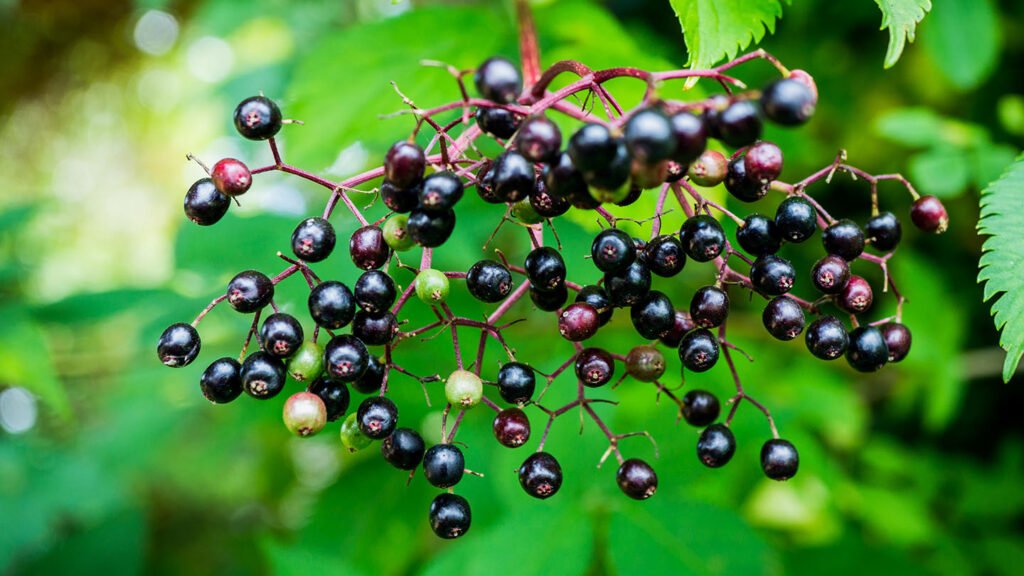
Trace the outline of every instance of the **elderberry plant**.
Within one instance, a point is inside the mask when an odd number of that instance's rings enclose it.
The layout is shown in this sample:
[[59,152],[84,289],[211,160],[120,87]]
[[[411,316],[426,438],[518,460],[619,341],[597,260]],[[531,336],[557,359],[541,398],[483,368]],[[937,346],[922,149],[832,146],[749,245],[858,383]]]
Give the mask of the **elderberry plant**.
[[[417,123],[409,138],[393,144],[380,167],[337,183],[285,162],[275,140],[288,121],[274,101],[260,94],[243,100],[234,111],[234,125],[243,138],[268,142],[274,162],[254,169],[237,159],[221,159],[184,196],[186,218],[201,226],[215,225],[241,195],[259,192],[253,177],[272,171],[284,172],[322,186],[331,193],[323,212],[297,223],[283,270],[273,274],[245,269],[191,322],[167,327],[156,348],[161,362],[174,368],[189,365],[200,355],[199,322],[223,302],[253,320],[238,357],[213,359],[200,378],[201,393],[214,404],[230,403],[243,393],[262,401],[279,396],[291,378],[306,387],[283,402],[284,427],[299,436],[311,436],[336,421],[342,443],[353,452],[379,442],[383,460],[412,476],[420,466],[427,482],[444,491],[432,501],[427,517],[435,534],[454,539],[470,530],[470,502],[452,491],[470,470],[456,438],[461,421],[491,409],[496,442],[514,450],[532,439],[531,414],[546,421],[535,448],[517,471],[524,492],[540,500],[556,495],[564,481],[561,464],[544,446],[556,419],[577,409],[591,419],[610,443],[600,462],[614,455],[619,464],[615,482],[626,496],[643,501],[656,493],[659,476],[646,460],[623,457],[619,442],[648,432],[614,433],[597,412],[592,388],[612,388],[626,378],[649,384],[676,405],[679,419],[701,429],[696,455],[706,467],[722,467],[732,459],[737,441],[729,425],[743,402],[763,413],[771,433],[761,450],[761,468],[768,478],[785,481],[799,472],[798,448],[781,436],[767,406],[748,394],[738,376],[732,353],[741,351],[726,334],[731,300],[753,296],[764,300],[764,329],[778,341],[803,337],[809,353],[825,361],[844,358],[856,371],[871,372],[907,357],[912,333],[901,320],[905,300],[887,270],[901,236],[901,219],[880,207],[879,184],[893,180],[915,199],[909,218],[922,231],[944,232],[949,219],[939,199],[921,195],[899,174],[874,175],[847,164],[843,152],[821,170],[793,182],[781,181],[784,151],[761,137],[764,121],[792,128],[811,120],[819,96],[812,76],[758,50],[711,69],[653,72],[631,68],[593,70],[578,61],[562,61],[541,72],[532,26],[521,37],[522,66],[495,56],[470,71],[450,69],[462,98],[425,110],[404,99]],[[450,331],[454,354],[445,389],[440,443],[429,447],[415,429],[400,426],[400,409],[388,396],[395,379],[406,377],[426,387],[440,378],[416,377],[399,362],[401,351],[435,329]],[[495,221],[519,223],[531,249],[523,262],[510,262],[500,250],[463,271],[432,268],[433,253],[455,243],[460,203],[469,202],[467,188],[494,207]],[[542,313],[532,316],[572,343],[573,353],[555,366],[538,366],[518,356],[509,340],[524,327],[507,318],[515,306],[527,307],[527,299]],[[864,224],[831,215],[808,191],[844,172],[869,184],[872,217]],[[711,392],[667,386],[665,351],[677,353],[685,372],[705,372],[724,359],[736,390],[724,403]],[[554,223],[570,210],[591,212],[608,225],[593,238],[590,254],[563,254]],[[646,241],[617,228],[616,210],[648,194],[657,198]],[[631,349],[608,350],[586,344],[616,314],[627,315],[639,338]],[[738,201],[754,205],[769,194],[787,196],[773,215],[753,211],[741,217],[705,195],[704,189],[721,184]],[[303,279],[309,290],[306,322],[279,310],[274,287],[292,277]],[[880,267],[884,278],[881,289],[896,299],[895,316],[862,322],[875,301],[875,287],[852,269],[861,264]],[[363,273],[354,278],[321,279],[308,264],[335,258],[339,234],[348,240],[347,255]],[[717,82],[723,92],[695,102],[667,98],[660,89],[666,82],[701,78]],[[808,272],[815,296],[784,252],[786,245],[810,241],[820,233],[823,255]],[[688,264],[708,277],[688,302],[673,302],[657,285],[667,286]],[[748,90],[731,72],[740,65],[761,59],[782,76],[759,90]],[[639,106],[626,111],[604,84],[614,78],[632,78],[648,87]],[[452,290],[463,290],[494,308],[483,321],[457,314],[446,302]],[[542,404],[544,393],[563,373],[575,375],[577,396],[562,407]],[[396,252],[420,251],[415,281],[402,288],[395,280]],[[351,198],[369,184],[389,211],[372,221]],[[405,326],[401,312],[414,304],[428,307],[437,319],[422,326]],[[509,357],[493,374],[483,366],[485,348],[493,339]],[[565,260],[589,258],[594,270],[586,281],[569,280]],[[340,203],[361,224],[356,230],[336,230],[331,219]],[[464,360],[459,345],[460,329],[479,333],[475,359]],[[679,230],[663,230],[663,218],[673,203],[688,216]],[[483,156],[473,143],[488,134],[504,146],[496,157]],[[576,119],[580,126],[566,136],[550,118],[557,113]],[[572,103],[584,92],[602,104],[603,116]],[[579,77],[560,90],[548,89],[563,73]],[[415,136],[424,129],[434,132],[426,148],[415,144]],[[455,109],[460,118],[442,126],[435,117]],[[737,222],[735,239],[725,234],[720,218]],[[712,139],[734,150],[728,157],[707,146]],[[353,408],[350,390],[370,395]],[[471,77],[477,96],[470,96],[465,78]]]

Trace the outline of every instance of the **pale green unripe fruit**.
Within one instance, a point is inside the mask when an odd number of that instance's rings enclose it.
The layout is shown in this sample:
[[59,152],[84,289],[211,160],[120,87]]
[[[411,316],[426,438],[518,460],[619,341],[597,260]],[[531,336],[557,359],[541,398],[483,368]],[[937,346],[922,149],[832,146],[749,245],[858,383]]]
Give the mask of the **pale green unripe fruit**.
[[283,419],[286,426],[291,432],[301,437],[311,436],[322,430],[327,421],[326,408],[321,398],[314,394],[307,392],[299,392],[288,398],[284,405],[283,412]]
[[346,447],[349,452],[356,452],[365,448],[372,444],[372,440],[361,432],[358,426],[356,413],[350,413],[343,422],[340,431],[340,436],[342,444]]
[[307,341],[302,344],[291,358],[287,362],[287,369],[290,376],[298,382],[312,382],[323,372],[323,350],[319,345],[311,341]]
[[465,370],[455,370],[448,378],[445,384],[445,391],[448,402],[456,407],[465,408],[469,408],[475,406],[482,400],[483,394],[483,383],[480,377],[473,373]]
[[417,297],[426,304],[431,305],[436,305],[445,302],[449,292],[449,281],[442,271],[434,269],[425,269],[420,271],[415,280],[416,283],[415,288]]

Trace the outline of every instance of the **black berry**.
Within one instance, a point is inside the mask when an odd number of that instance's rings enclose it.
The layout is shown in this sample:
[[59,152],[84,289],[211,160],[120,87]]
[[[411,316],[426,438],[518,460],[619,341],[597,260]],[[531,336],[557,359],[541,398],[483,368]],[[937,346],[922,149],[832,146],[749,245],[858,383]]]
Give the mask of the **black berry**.
[[415,209],[410,213],[407,225],[408,232],[414,241],[422,247],[429,248],[440,246],[446,242],[454,230],[456,223],[456,211],[450,209],[442,211],[432,212],[420,209]]
[[596,267],[603,272],[618,272],[628,267],[636,259],[636,251],[631,237],[623,231],[616,228],[607,228],[596,235],[591,245],[591,256]]
[[614,373],[614,358],[606,351],[599,348],[585,348],[578,353],[575,362],[575,372],[578,378],[588,387],[599,387],[609,383]]
[[728,164],[724,184],[728,192],[737,199],[744,202],[754,202],[760,200],[767,194],[770,187],[749,175],[744,156],[739,156],[730,160]]
[[467,288],[473,297],[484,302],[492,303],[497,302],[508,296],[513,287],[512,276],[508,269],[498,262],[491,260],[483,260],[474,264],[469,270],[466,277]]
[[338,330],[351,322],[355,312],[355,302],[353,294],[345,284],[337,281],[327,281],[319,284],[311,290],[308,300],[308,308],[311,317],[317,325],[329,330]]
[[719,345],[718,340],[708,329],[698,328],[688,333],[682,338],[679,348],[679,357],[685,367],[694,372],[705,372],[715,365],[719,357]]
[[558,251],[550,247],[539,247],[532,250],[525,259],[524,267],[531,284],[540,290],[553,290],[564,284],[567,272],[564,261]]
[[769,333],[777,339],[787,341],[796,338],[803,330],[805,323],[805,318],[801,307],[796,301],[787,296],[778,296],[770,301],[765,308],[762,315],[763,324]]
[[457,485],[465,473],[465,462],[463,453],[456,445],[448,443],[443,443],[429,447],[423,457],[423,469],[425,477],[430,484],[439,488],[447,488]]
[[503,202],[515,202],[525,198],[535,189],[535,172],[533,164],[524,156],[518,152],[510,150],[505,152],[496,158],[488,174],[493,192],[497,199]]
[[569,296],[567,286],[563,283],[552,289],[548,289],[542,290],[532,284],[529,288],[529,294],[532,302],[538,309],[547,312],[553,312],[563,307]]
[[680,241],[673,236],[667,235],[659,235],[653,239],[645,246],[643,253],[646,263],[652,273],[662,277],[673,277],[683,270],[686,262],[686,256]]
[[397,290],[393,280],[387,273],[377,270],[370,270],[363,273],[357,280],[354,287],[354,298],[359,307],[370,313],[379,313],[388,310],[395,302]]
[[360,310],[355,314],[352,324],[352,334],[367,345],[376,346],[382,346],[390,343],[399,330],[397,319],[391,312],[372,314],[364,310]]
[[266,140],[275,136],[282,126],[282,117],[279,107],[271,100],[263,96],[252,96],[239,103],[234,112],[234,123],[237,130],[244,138],[251,140]]
[[697,290],[692,297],[690,305],[690,316],[694,324],[699,327],[706,328],[718,327],[725,322],[729,309],[729,299],[727,293],[722,289],[716,286],[704,286]]
[[675,310],[668,296],[658,290],[652,290],[640,298],[637,302],[632,305],[630,312],[632,323],[636,332],[646,339],[651,340],[659,338],[671,330],[673,326]]
[[382,439],[392,434],[396,427],[398,419],[398,408],[389,398],[382,396],[373,396],[363,400],[356,413],[359,430],[366,436],[375,440]]
[[548,162],[555,159],[561,147],[562,137],[559,129],[554,122],[542,116],[528,118],[521,124],[516,139],[516,149],[528,160],[535,163]]
[[230,402],[239,396],[243,390],[241,376],[241,366],[234,358],[224,357],[215,361],[208,366],[201,377],[200,384],[201,390],[205,398],[211,402],[221,404]]
[[262,273],[254,270],[248,270],[239,273],[229,282],[226,293],[228,302],[236,311],[244,313],[252,313],[268,305],[274,297],[274,285],[269,277]]
[[713,123],[713,129],[718,139],[730,146],[737,148],[749,145],[755,142],[761,135],[762,125],[756,108],[750,101],[737,101],[730,104],[723,110],[705,119]]
[[299,322],[294,316],[284,313],[275,313],[268,316],[264,321],[260,331],[260,341],[264,351],[278,358],[286,358],[292,355],[302,343],[304,338],[303,328]]
[[812,236],[817,227],[817,213],[814,207],[806,200],[797,196],[790,196],[779,205],[776,212],[775,223],[779,234],[784,240],[795,243],[803,242]]
[[910,330],[904,324],[897,322],[890,322],[885,324],[880,328],[888,350],[888,362],[899,362],[905,358],[909,352],[911,347],[912,339]]
[[771,479],[781,481],[790,479],[797,473],[799,462],[798,452],[792,443],[786,440],[776,438],[768,441],[763,445],[761,452],[761,467],[766,476]]
[[330,340],[324,350],[324,368],[331,377],[343,382],[351,382],[360,377],[367,369],[369,354],[363,342],[354,336],[346,335],[339,335]]
[[435,497],[430,506],[428,518],[431,528],[436,535],[445,539],[453,539],[458,538],[467,533],[471,525],[471,511],[468,501],[458,494],[442,493]]
[[475,115],[477,123],[483,131],[501,139],[506,140],[512,137],[518,128],[521,121],[521,118],[512,112],[501,108],[478,108]]
[[848,261],[856,259],[863,251],[865,243],[864,233],[856,223],[848,219],[843,219],[835,222],[823,230],[822,239],[825,250],[829,254],[839,256]]
[[426,162],[426,158],[423,149],[413,142],[403,140],[393,144],[386,154],[384,162],[385,178],[399,188],[409,188],[423,178]]
[[407,213],[416,208],[419,202],[419,189],[422,184],[418,183],[408,188],[402,188],[385,179],[381,185],[380,192],[381,198],[384,204],[390,209],[398,213]]
[[422,210],[432,212],[444,212],[454,207],[462,197],[464,193],[464,187],[461,179],[453,173],[448,171],[443,171],[432,174],[425,178],[419,190],[419,202]]
[[760,214],[754,213],[745,218],[743,225],[739,227],[736,234],[738,243],[743,250],[756,257],[775,254],[781,248],[781,241],[774,221]]
[[684,420],[689,424],[696,427],[703,427],[712,424],[718,417],[720,413],[720,404],[716,396],[709,392],[704,390],[692,390],[683,395],[681,408]]
[[484,98],[500,103],[506,104],[514,102],[522,90],[522,79],[518,68],[510,61],[501,57],[491,57],[484,61],[477,69],[474,75],[474,83],[477,90]]
[[534,372],[529,365],[518,362],[508,362],[501,367],[498,373],[497,384],[500,396],[507,402],[515,404],[524,404],[531,399],[535,390],[536,380]]
[[186,193],[184,200],[184,212],[188,219],[194,223],[203,226],[208,226],[217,223],[226,213],[230,205],[230,198],[216,188],[212,180],[208,178],[204,178],[195,182]]
[[809,324],[805,336],[805,340],[808,350],[816,357],[823,360],[833,360],[838,358],[846,352],[849,341],[849,336],[845,327],[841,321],[832,316],[824,316]]
[[530,423],[526,414],[520,408],[512,407],[500,411],[495,417],[492,425],[493,433],[497,441],[504,446],[511,448],[520,447],[528,441],[531,431]]
[[822,258],[815,263],[811,271],[811,280],[816,289],[825,294],[840,294],[849,282],[851,275],[849,266],[846,260],[839,256],[830,255]]
[[796,126],[804,123],[814,114],[816,98],[810,88],[802,82],[793,78],[784,78],[771,83],[763,90],[760,103],[766,117],[773,122],[787,126]]
[[613,312],[613,306],[611,301],[604,289],[596,285],[588,285],[582,287],[575,298],[575,302],[588,304],[592,306],[598,314],[599,326],[603,326],[611,319]]
[[794,268],[788,260],[772,255],[757,258],[751,267],[750,274],[751,282],[755,290],[764,295],[771,296],[777,296],[787,293],[794,285],[796,273]]
[[414,470],[424,458],[425,448],[424,440],[418,432],[409,428],[396,428],[393,433],[381,442],[381,452],[384,459],[396,468],[407,471]]
[[327,421],[332,422],[344,415],[350,404],[350,393],[346,384],[326,377],[320,377],[309,385],[308,391],[318,396],[323,402],[326,409]]
[[[378,226],[368,225],[358,229],[351,235],[349,246],[351,259],[356,266],[364,270],[380,268],[386,263],[391,253],[391,249],[384,238],[383,230]],[[409,227],[411,233],[412,218],[410,217]]]
[[650,465],[641,459],[631,458],[621,464],[616,474],[616,481],[621,491],[626,495],[636,500],[646,500],[655,494],[658,484],[658,479],[656,473]]
[[884,212],[869,219],[865,227],[865,232],[866,240],[875,248],[881,251],[891,251],[899,244],[902,234],[901,226],[900,222],[892,212]]
[[286,368],[281,360],[263,351],[258,351],[249,355],[242,364],[240,374],[243,388],[246,393],[255,398],[263,400],[273,398],[283,389],[286,379]]
[[635,161],[645,165],[652,165],[667,159],[675,153],[676,147],[675,136],[671,122],[664,112],[655,107],[648,107],[637,111],[630,117],[624,128],[624,136],[629,153]]
[[635,261],[622,271],[606,273],[604,277],[604,287],[613,305],[619,307],[631,306],[640,301],[642,297],[650,291],[651,283],[651,275],[650,270],[646,264],[638,260]]
[[675,151],[671,158],[680,165],[684,167],[698,159],[705,152],[707,141],[707,130],[703,121],[700,117],[688,112],[680,112],[670,117],[672,134],[675,140]]
[[555,160],[545,165],[543,177],[548,193],[554,196],[569,199],[574,196],[581,196],[589,198],[589,193],[583,175],[576,167],[568,152],[561,152]]
[[722,467],[730,461],[736,449],[735,437],[729,427],[722,424],[712,424],[703,430],[697,444],[697,454],[700,461],[706,466],[712,468]]
[[375,394],[381,391],[385,369],[384,363],[375,355],[369,354],[368,357],[365,371],[351,383],[352,388],[363,394]]
[[327,258],[333,250],[336,243],[336,236],[332,225],[325,219],[318,217],[314,217],[302,221],[296,228],[292,235],[291,242],[293,252],[298,258],[308,262],[319,262]]
[[183,367],[192,363],[200,351],[201,345],[201,339],[197,330],[189,324],[183,323],[175,323],[164,330],[160,337],[157,347],[158,356],[163,364],[170,367]]
[[871,372],[876,371],[883,367],[888,360],[889,352],[884,336],[879,328],[872,326],[860,326],[849,333],[849,343],[846,353],[846,359],[851,366],[861,372]]
[[560,465],[553,455],[543,452],[538,452],[529,456],[520,467],[518,473],[520,483],[527,494],[539,499],[546,499],[557,493],[561,486],[563,477]]
[[695,215],[687,219],[682,226],[680,232],[680,239],[687,256],[698,262],[707,262],[719,256],[724,248],[726,240],[724,232],[719,222],[714,218],[708,215]]

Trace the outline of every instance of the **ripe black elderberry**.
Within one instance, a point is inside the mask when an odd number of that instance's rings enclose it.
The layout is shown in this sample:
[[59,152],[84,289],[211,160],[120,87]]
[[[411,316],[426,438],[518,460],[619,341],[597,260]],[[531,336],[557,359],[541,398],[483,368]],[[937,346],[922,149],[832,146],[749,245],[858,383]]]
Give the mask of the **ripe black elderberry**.
[[639,260],[636,260],[621,272],[606,273],[604,277],[604,287],[613,305],[619,307],[631,306],[640,301],[642,297],[650,291],[651,281],[651,273],[647,265]]
[[783,439],[776,438],[768,441],[763,445],[761,452],[761,467],[767,477],[774,480],[783,481],[793,477],[797,472],[799,464],[798,452],[792,443]]
[[515,202],[527,197],[534,189],[535,173],[533,165],[528,159],[518,152],[510,150],[505,152],[496,158],[488,174],[494,195],[503,202]]
[[583,287],[577,294],[574,302],[590,304],[598,314],[599,326],[603,326],[611,319],[613,312],[613,306],[611,301],[604,289],[596,285],[588,285]]
[[511,291],[513,287],[512,276],[508,269],[498,262],[491,260],[481,260],[473,265],[469,270],[466,277],[467,288],[473,297],[484,302],[491,303],[497,302],[505,298]]
[[635,162],[644,165],[653,165],[671,157],[676,152],[676,145],[672,125],[667,115],[658,108],[648,107],[637,111],[630,117],[624,128],[624,136],[629,153]]
[[881,331],[889,352],[888,359],[889,362],[899,362],[905,358],[910,350],[912,339],[910,330],[904,324],[897,322],[890,322],[885,324],[881,327]]
[[443,171],[432,174],[425,178],[419,190],[419,202],[422,209],[429,212],[444,212],[454,207],[462,197],[464,193],[464,187],[460,178],[450,171]]
[[518,362],[508,362],[501,367],[498,373],[497,384],[500,396],[508,403],[523,404],[527,402],[532,398],[536,385],[536,378],[533,370],[529,365]]
[[546,499],[557,493],[561,486],[563,478],[560,465],[553,455],[545,452],[538,452],[529,456],[520,467],[518,473],[520,483],[526,493],[538,499]]
[[607,228],[596,235],[591,245],[591,256],[596,267],[603,272],[616,272],[626,269],[635,259],[637,255],[632,238],[625,232],[616,228]]
[[797,196],[791,196],[778,205],[775,218],[776,227],[780,235],[784,240],[795,243],[803,242],[812,236],[817,227],[817,213],[814,207],[806,200]]
[[671,158],[683,168],[681,172],[685,172],[685,167],[699,158],[705,151],[707,143],[707,129],[703,121],[700,117],[688,112],[681,112],[671,116],[670,120],[672,133],[675,141],[675,151]]
[[398,419],[398,408],[389,398],[382,396],[374,396],[365,399],[357,409],[357,422],[360,432],[371,439],[377,440],[385,438],[393,433],[396,427]]
[[[383,231],[379,226],[371,225],[366,225],[354,231],[350,238],[349,246],[351,259],[356,266],[364,270],[380,268],[386,263],[391,253],[390,247],[385,241]],[[410,216],[409,229],[412,234],[412,220]]]
[[578,353],[575,362],[575,372],[578,378],[588,387],[599,387],[609,383],[614,374],[614,358],[606,351],[599,348],[585,348]]
[[755,106],[748,100],[732,102],[723,110],[705,117],[712,129],[713,135],[726,144],[733,147],[738,148],[752,144],[761,136],[762,124]]
[[873,326],[860,326],[849,333],[849,345],[846,352],[846,359],[852,367],[861,372],[871,372],[876,371],[883,367],[888,360],[889,352],[886,341],[880,329]]
[[458,538],[467,533],[471,525],[471,511],[468,501],[458,494],[442,493],[435,497],[431,504],[428,517],[431,528],[436,535],[445,539],[453,539]]
[[243,388],[246,393],[255,398],[264,400],[272,398],[279,394],[283,388],[286,380],[286,368],[281,360],[263,351],[258,351],[249,355],[242,364],[240,374]]
[[737,199],[744,202],[755,202],[761,199],[767,194],[769,187],[749,175],[744,156],[739,156],[730,160],[727,166],[727,171],[724,184],[728,192]]
[[364,310],[360,310],[355,314],[352,324],[352,333],[366,345],[375,346],[382,346],[391,342],[399,330],[396,317],[390,312],[375,314],[368,313]]
[[559,315],[558,324],[559,333],[569,341],[578,342],[591,338],[597,331],[600,325],[600,319],[597,310],[591,305],[584,302],[576,302],[569,306]]
[[680,239],[686,253],[691,259],[700,262],[707,262],[719,256],[724,248],[726,240],[724,232],[719,222],[714,218],[708,215],[695,215],[687,219],[682,226],[680,232]]
[[691,331],[682,338],[679,348],[679,357],[685,367],[694,372],[704,372],[712,368],[719,358],[719,346],[718,339],[707,329],[700,328]]
[[486,99],[503,104],[513,103],[522,90],[522,79],[518,67],[510,61],[501,57],[491,57],[484,61],[477,69],[474,75],[474,83],[478,92]]
[[844,258],[834,255],[828,255],[817,261],[812,268],[811,273],[812,284],[820,291],[825,294],[838,294],[843,291],[850,279],[851,275],[848,263]]
[[760,103],[766,117],[775,123],[787,126],[796,126],[804,123],[814,114],[816,101],[815,95],[807,85],[795,78],[783,78],[775,81],[768,85],[762,93]]
[[201,339],[197,330],[191,325],[184,323],[175,323],[164,330],[158,342],[157,348],[158,356],[163,364],[170,367],[183,367],[192,363],[200,351],[201,345]]
[[703,427],[712,424],[718,417],[720,413],[720,404],[716,396],[709,392],[702,390],[691,390],[684,395],[682,399],[682,414],[687,423],[696,427]]
[[892,212],[883,212],[869,219],[865,227],[865,234],[867,242],[876,249],[887,252],[892,250],[899,244],[902,233],[900,222]]
[[385,366],[381,359],[374,355],[370,354],[368,358],[365,371],[351,383],[352,388],[363,394],[379,393],[381,390],[385,370]]
[[525,259],[524,268],[532,286],[540,290],[555,290],[564,285],[567,273],[564,261],[560,253],[553,248],[544,246],[533,249]]
[[822,231],[822,239],[825,250],[829,254],[839,256],[848,261],[854,260],[863,252],[865,241],[864,233],[856,223],[848,219],[843,219],[835,222]]
[[675,311],[670,299],[660,291],[652,290],[640,298],[637,302],[633,304],[630,311],[632,324],[637,332],[644,338],[651,340],[658,339],[673,328]]
[[534,190],[529,197],[529,203],[541,218],[554,218],[565,214],[571,206],[570,202],[565,196],[553,194],[549,191],[548,184],[545,179],[537,179]]
[[492,425],[493,433],[497,441],[504,446],[511,448],[520,447],[528,441],[531,431],[530,422],[525,412],[518,408],[512,407],[500,411],[495,417]]
[[460,482],[465,472],[465,460],[462,452],[455,444],[443,443],[428,448],[423,457],[423,469],[425,477],[430,484],[439,488],[450,488]]
[[442,211],[432,212],[415,208],[410,214],[406,229],[415,242],[424,248],[431,248],[439,246],[446,242],[454,230],[456,223],[456,212],[450,209]]
[[539,310],[547,312],[555,312],[564,306],[569,296],[567,288],[563,283],[554,289],[546,290],[542,290],[532,285],[529,288],[529,295],[532,302]]
[[582,174],[576,167],[568,152],[561,152],[555,160],[545,165],[543,177],[548,192],[555,197],[561,197],[568,200],[575,196],[590,197],[587,186]]
[[407,471],[414,470],[424,458],[425,448],[424,440],[418,432],[409,428],[396,428],[393,433],[381,442],[381,452],[384,459],[396,468]]
[[506,140],[512,137],[519,126],[521,118],[512,112],[501,108],[478,108],[475,115],[477,123],[483,131],[503,140]]
[[577,130],[569,140],[567,148],[567,153],[574,165],[588,182],[593,180],[594,175],[603,171],[611,164],[616,157],[618,149],[618,142],[607,127],[602,124],[588,123]]
[[781,239],[776,228],[774,220],[768,218],[760,214],[755,213],[746,217],[742,226],[738,228],[736,236],[739,244],[743,250],[756,257],[776,254],[781,246]]
[[408,188],[401,188],[388,180],[384,180],[381,185],[380,190],[381,199],[388,208],[398,213],[408,213],[417,207],[419,200],[419,183]]
[[384,162],[385,178],[399,188],[408,189],[423,178],[426,165],[426,158],[423,149],[413,142],[403,140],[393,144],[386,154]]
[[228,303],[237,311],[243,313],[252,313],[268,305],[274,297],[274,285],[269,277],[257,270],[249,270],[238,273],[229,283],[226,294]]
[[324,403],[328,422],[333,422],[345,414],[349,407],[350,403],[350,393],[345,383],[322,376],[311,383],[308,388],[308,391],[318,396]]
[[286,358],[292,355],[303,342],[304,336],[302,326],[294,316],[284,313],[274,313],[266,318],[260,330],[260,341],[264,351],[278,358]]
[[768,332],[777,339],[787,341],[796,338],[803,330],[805,323],[805,318],[802,309],[798,303],[788,296],[780,296],[771,300],[765,308],[762,317],[763,323]]
[[680,241],[673,236],[665,235],[659,235],[650,241],[643,249],[643,256],[652,273],[662,277],[673,277],[683,270],[686,262],[686,256]]
[[298,258],[307,262],[320,262],[327,258],[332,252],[336,243],[336,235],[333,227],[325,218],[314,217],[303,220],[296,228],[291,237],[291,243],[293,252]]
[[615,153],[611,161],[592,173],[584,172],[584,178],[592,187],[589,192],[592,198],[599,202],[621,202],[627,199],[629,191],[625,186],[631,174],[631,162],[628,150],[624,139],[619,138],[614,141]]
[[646,500],[655,494],[658,484],[658,479],[656,473],[650,465],[641,459],[632,458],[624,461],[620,466],[616,474],[616,481],[621,491],[628,496],[636,500]]
[[234,114],[234,124],[240,135],[249,140],[266,140],[275,136],[282,126],[282,117],[279,107],[271,100],[263,96],[253,96],[242,101],[236,108]]
[[186,193],[184,200],[184,212],[188,219],[194,223],[203,226],[215,225],[226,213],[230,205],[230,198],[216,188],[213,181],[207,177],[195,182]]
[[705,428],[701,434],[697,444],[697,454],[700,461],[706,466],[713,468],[721,467],[728,463],[735,452],[736,446],[735,438],[729,427],[722,424],[713,424]]
[[357,280],[354,289],[354,300],[365,311],[371,313],[380,313],[389,309],[395,302],[397,291],[394,281],[387,273],[377,270],[365,271]]
[[331,377],[343,382],[352,382],[361,376],[367,369],[369,354],[363,342],[354,336],[346,335],[338,335],[330,340],[324,350],[324,369]]
[[729,309],[729,299],[727,293],[718,286],[705,286],[695,291],[690,304],[690,317],[696,326],[704,328],[718,327],[725,322]]
[[811,323],[806,332],[805,339],[808,350],[816,357],[823,360],[833,360],[838,358],[846,352],[849,341],[849,336],[843,323],[833,316],[824,316]]
[[217,360],[210,364],[204,372],[200,381],[201,390],[205,398],[211,402],[219,404],[231,402],[242,393],[241,366],[234,358],[225,357]]
[[516,148],[522,156],[531,162],[548,162],[555,159],[560,149],[562,142],[562,137],[560,131],[554,122],[542,116],[527,118],[520,127],[516,139]]
[[338,330],[351,322],[355,312],[355,302],[353,294],[345,284],[337,281],[327,281],[319,284],[311,290],[308,300],[308,308],[311,317],[317,325],[329,330]]
[[751,267],[750,278],[755,290],[764,295],[771,296],[777,296],[787,293],[794,285],[796,273],[794,268],[788,260],[773,255],[769,255],[758,258]]

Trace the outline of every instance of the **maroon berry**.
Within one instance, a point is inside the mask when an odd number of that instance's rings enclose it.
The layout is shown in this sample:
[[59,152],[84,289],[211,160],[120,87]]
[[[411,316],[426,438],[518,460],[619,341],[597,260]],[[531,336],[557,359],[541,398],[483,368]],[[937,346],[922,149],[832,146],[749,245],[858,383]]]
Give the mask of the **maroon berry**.
[[911,209],[911,218],[914,224],[924,232],[941,233],[945,232],[948,226],[948,215],[945,208],[940,200],[934,196],[924,196],[917,199],[914,203]]
[[588,387],[599,387],[608,383],[614,374],[614,358],[606,351],[599,348],[584,348],[577,356],[575,363],[575,371],[578,378]]
[[643,460],[632,458],[623,462],[617,471],[616,480],[621,491],[629,497],[638,500],[644,500],[654,495],[658,485],[658,478],[652,467]]
[[231,158],[219,160],[213,167],[210,176],[217,190],[228,196],[238,196],[243,194],[250,188],[252,181],[252,175],[247,166],[239,160]]
[[381,228],[373,225],[368,225],[356,230],[350,238],[350,254],[353,262],[357,267],[366,270],[381,268],[387,261],[391,253],[390,247],[386,242]]
[[426,166],[426,159],[423,149],[413,142],[405,141],[400,141],[392,145],[385,157],[384,166],[386,179],[399,188],[408,188],[423,178],[424,171]]
[[498,442],[504,446],[511,448],[520,447],[528,441],[531,431],[530,423],[526,414],[520,408],[512,407],[500,411],[495,417],[493,423],[493,433]]
[[517,151],[531,162],[547,162],[553,160],[558,154],[563,140],[559,129],[552,121],[542,116],[527,119],[522,125],[516,138]]
[[778,178],[783,168],[783,155],[781,150],[775,143],[762,141],[755,144],[748,149],[743,160],[745,166],[747,178],[762,184],[766,184]]
[[704,286],[696,291],[692,298],[690,306],[690,316],[696,326],[707,328],[719,327],[724,322],[728,314],[729,306],[729,299],[727,293],[717,286]]
[[591,338],[596,332],[600,324],[599,314],[593,306],[584,302],[578,302],[567,306],[559,317],[558,326],[560,334],[569,341],[578,342]]
[[897,322],[891,322],[884,324],[881,328],[882,334],[888,348],[889,353],[888,362],[898,362],[904,359],[910,351],[912,340],[910,331],[904,324]]
[[869,309],[873,302],[873,292],[869,283],[862,277],[853,274],[848,282],[839,296],[836,303],[842,309],[852,314],[859,314]]
[[828,255],[816,262],[811,271],[811,277],[813,285],[824,294],[838,294],[846,287],[851,275],[848,263],[842,257],[834,255]]

